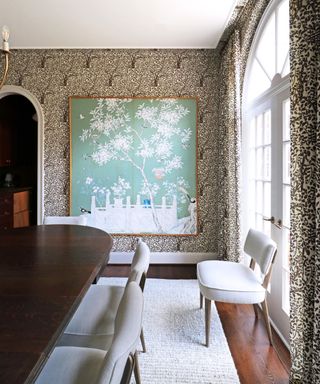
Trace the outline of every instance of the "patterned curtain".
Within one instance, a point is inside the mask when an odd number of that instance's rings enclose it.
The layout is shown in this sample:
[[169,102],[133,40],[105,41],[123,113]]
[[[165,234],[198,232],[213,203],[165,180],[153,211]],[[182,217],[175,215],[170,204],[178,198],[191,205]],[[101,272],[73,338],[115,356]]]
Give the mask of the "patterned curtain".
[[290,0],[290,27],[291,96],[291,177],[292,181],[291,198],[291,291],[290,295],[291,309],[290,314],[291,320],[291,344],[292,366],[290,383],[306,383],[311,384],[320,383],[320,57],[320,0]]
[[239,182],[240,152],[240,109],[241,105],[240,94],[240,35],[238,30],[235,30],[229,38],[228,42],[221,53],[220,83],[220,90],[219,137],[219,177],[220,183],[219,188],[219,228],[218,253],[220,258],[226,259],[232,261],[238,261],[240,256],[240,213]]

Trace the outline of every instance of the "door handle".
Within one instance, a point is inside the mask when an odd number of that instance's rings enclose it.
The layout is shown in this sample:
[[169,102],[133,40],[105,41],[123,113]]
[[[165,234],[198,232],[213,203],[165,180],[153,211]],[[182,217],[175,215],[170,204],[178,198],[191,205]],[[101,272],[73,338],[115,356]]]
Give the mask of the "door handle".
[[283,228],[282,227],[282,223],[281,219],[276,220],[274,216],[269,217],[271,218],[263,217],[264,222],[265,221],[269,221],[279,229]]

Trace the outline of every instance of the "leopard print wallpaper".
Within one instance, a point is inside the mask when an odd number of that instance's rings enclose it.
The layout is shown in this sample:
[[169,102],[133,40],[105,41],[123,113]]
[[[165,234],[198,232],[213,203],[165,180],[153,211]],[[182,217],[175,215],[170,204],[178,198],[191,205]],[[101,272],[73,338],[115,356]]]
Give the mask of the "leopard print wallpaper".
[[[219,59],[214,50],[155,50],[14,50],[12,56],[7,84],[20,86],[28,90],[40,101],[45,117],[44,140],[44,165],[45,181],[44,201],[45,215],[67,215],[69,210],[69,142],[68,97],[77,95],[84,96],[189,96],[198,98],[198,199],[199,235],[195,237],[148,236],[148,243],[154,252],[215,252],[217,248],[217,189],[219,185],[216,175],[216,168],[219,161],[217,149],[218,80]],[[114,251],[130,251],[134,245],[134,239],[128,236],[114,237]]]

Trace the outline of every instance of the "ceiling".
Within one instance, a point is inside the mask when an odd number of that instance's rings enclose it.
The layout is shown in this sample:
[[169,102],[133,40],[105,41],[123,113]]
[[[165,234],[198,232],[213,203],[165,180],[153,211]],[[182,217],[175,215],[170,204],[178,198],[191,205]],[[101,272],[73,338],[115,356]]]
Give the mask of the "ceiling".
[[70,0],[0,0],[0,29],[4,24],[10,28],[10,37],[9,42],[11,48],[215,48],[234,9],[238,0]]

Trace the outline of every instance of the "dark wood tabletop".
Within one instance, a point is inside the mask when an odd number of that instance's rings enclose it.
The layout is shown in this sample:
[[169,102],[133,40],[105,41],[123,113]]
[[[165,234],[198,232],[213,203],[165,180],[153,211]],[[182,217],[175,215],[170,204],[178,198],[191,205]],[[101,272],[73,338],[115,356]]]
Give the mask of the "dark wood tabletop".
[[0,384],[32,383],[42,367],[48,355],[91,284],[99,274],[108,260],[112,244],[112,238],[107,234],[99,229],[86,226],[62,225],[41,225],[4,231],[0,231]]

